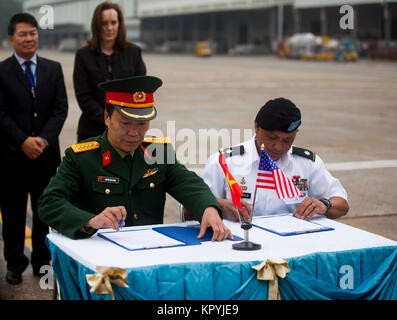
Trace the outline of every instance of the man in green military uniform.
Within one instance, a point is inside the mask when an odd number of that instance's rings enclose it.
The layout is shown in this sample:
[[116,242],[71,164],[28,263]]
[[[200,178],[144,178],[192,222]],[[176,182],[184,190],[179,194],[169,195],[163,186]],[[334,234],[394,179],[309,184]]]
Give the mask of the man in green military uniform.
[[153,94],[162,83],[160,79],[150,76],[140,76],[101,83],[99,86],[106,91],[106,100],[105,121],[107,129],[103,135],[72,146],[65,151],[65,156],[56,175],[50,182],[39,201],[39,214],[42,221],[67,236],[74,239],[91,237],[99,228],[112,228],[118,231],[121,225],[131,226],[163,223],[164,206],[167,192],[186,207],[201,223],[199,238],[203,237],[207,228],[212,227],[214,234],[212,240],[222,240],[232,236],[231,232],[223,223],[219,214],[220,210],[215,198],[203,180],[194,173],[188,170],[176,160],[175,151],[166,141],[145,141],[144,136],[149,128],[150,122],[158,114],[154,104]]

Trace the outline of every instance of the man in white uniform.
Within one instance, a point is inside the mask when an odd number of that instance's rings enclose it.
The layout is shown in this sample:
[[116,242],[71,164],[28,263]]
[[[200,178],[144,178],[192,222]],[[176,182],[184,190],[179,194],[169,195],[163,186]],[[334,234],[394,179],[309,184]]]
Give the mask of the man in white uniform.
[[[251,217],[255,193],[255,187],[259,163],[261,145],[264,145],[265,150],[277,165],[301,191],[303,196],[289,199],[278,199],[277,195],[275,190],[257,188],[253,216],[292,213],[298,218],[307,219],[319,213],[333,219],[338,218],[346,214],[349,209],[346,192],[340,182],[329,173],[320,157],[312,152],[292,145],[297,134],[301,121],[300,111],[289,99],[279,98],[273,100],[269,100],[259,111],[254,122],[256,136],[242,144],[225,150],[225,158],[230,172],[241,187],[243,191],[241,202]],[[218,160],[219,152],[209,158],[202,174],[202,178],[207,183],[217,199],[224,215],[238,222],[237,209],[231,200],[230,189]]]

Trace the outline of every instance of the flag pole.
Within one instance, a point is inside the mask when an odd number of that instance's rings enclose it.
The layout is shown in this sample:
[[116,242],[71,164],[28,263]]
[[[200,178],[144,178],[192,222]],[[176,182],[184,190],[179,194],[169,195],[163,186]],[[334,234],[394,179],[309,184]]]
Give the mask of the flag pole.
[[[243,229],[247,229],[251,228],[251,226],[247,227],[243,227],[243,223],[244,225],[248,224],[251,225],[250,224],[249,220],[248,222],[244,222],[242,221],[242,217],[239,211],[239,209],[235,203],[235,206],[236,208],[239,221]],[[220,148],[219,151],[219,153],[224,155],[224,152],[222,148]]]
[[[252,210],[252,217],[254,213],[254,209],[256,198],[257,188],[257,184],[255,181],[255,188],[253,201]],[[261,144],[261,155],[263,150],[264,152],[264,144]]]
[[[219,158],[219,162],[225,174],[231,193],[232,197],[232,201],[236,207],[238,216],[240,223],[241,228],[244,230],[244,241],[232,245],[232,248],[236,250],[257,250],[261,249],[261,245],[249,241],[248,230],[252,228],[252,224],[249,222],[243,222],[239,210],[239,206],[243,210],[245,209],[241,205],[241,199],[240,201],[242,191],[239,185],[234,179],[228,169],[224,156],[223,150],[221,147],[219,150],[220,155]],[[237,200],[235,196],[236,189],[231,185],[237,184],[239,195]],[[232,180],[232,184],[230,180]]]

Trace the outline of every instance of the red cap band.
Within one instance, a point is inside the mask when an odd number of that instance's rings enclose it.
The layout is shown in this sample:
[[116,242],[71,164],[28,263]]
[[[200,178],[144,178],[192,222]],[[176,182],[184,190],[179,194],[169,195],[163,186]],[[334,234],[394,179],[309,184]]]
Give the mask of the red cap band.
[[153,93],[137,92],[133,93],[115,92],[106,92],[106,102],[110,104],[117,105],[122,107],[143,108],[150,107],[154,105]]

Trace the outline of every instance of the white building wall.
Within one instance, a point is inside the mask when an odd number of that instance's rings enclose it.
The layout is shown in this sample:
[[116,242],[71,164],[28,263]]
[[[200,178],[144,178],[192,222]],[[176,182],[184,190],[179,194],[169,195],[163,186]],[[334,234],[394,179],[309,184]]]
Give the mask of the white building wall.
[[[39,22],[43,14],[40,14],[40,8],[44,5],[50,5],[54,10],[54,24],[55,26],[59,25],[72,24],[83,26],[84,31],[90,32],[91,19],[96,6],[104,0],[29,0],[23,3],[23,9],[35,16]],[[134,2],[139,0],[111,0],[112,2],[117,3],[121,6],[126,21],[126,25],[140,25],[135,22],[137,21],[131,21],[136,18],[137,12]]]
[[[111,0],[112,2],[119,3],[123,9],[126,20],[136,17],[141,18],[200,13],[220,11],[243,10],[266,8],[281,5],[292,5],[297,8],[311,8],[329,6],[340,6],[347,3],[351,5],[368,4],[381,4],[385,2],[397,2],[397,0],[292,0]],[[49,5],[53,7],[55,12],[55,24],[74,23],[84,25],[85,30],[89,30],[90,21],[95,7],[104,0],[28,0],[23,4],[24,9],[39,18],[39,10],[42,5]]]
[[52,7],[54,11],[54,26],[61,25],[68,25],[72,24],[77,25],[81,25],[85,31],[89,31],[92,15],[95,8],[102,0],[71,0],[67,1],[55,0],[29,0],[24,3],[23,7],[24,11],[31,13],[39,22],[43,14],[40,13],[40,8],[44,5],[48,5]]
[[295,0],[294,2],[294,6],[298,8],[312,8],[316,7],[337,6],[341,6],[346,4],[354,6],[354,5],[375,4],[383,4],[386,2],[397,2],[397,0],[342,0],[320,0],[322,1],[316,0]]
[[[386,15],[388,8],[385,3],[397,2],[397,0],[267,0],[109,0],[121,4],[126,22],[128,38],[134,40],[140,39],[140,19],[149,20],[153,18],[158,21],[158,25],[149,25],[150,30],[141,30],[145,33],[155,34],[149,39],[155,39],[154,42],[158,42],[159,35],[164,33],[163,41],[167,41],[168,35],[175,32],[179,34],[178,39],[184,38],[185,29],[181,27],[177,28],[168,24],[175,23],[182,25],[183,16],[194,21],[186,23],[192,30],[188,40],[196,40],[203,28],[198,25],[200,20],[207,19],[203,13],[210,13],[217,16],[223,23],[222,30],[226,35],[227,43],[233,43],[234,33],[238,31],[239,24],[247,24],[249,41],[270,36],[271,41],[280,40],[287,34],[291,34],[291,25],[301,27],[303,23],[298,16],[305,13],[306,9],[311,10],[315,14],[321,8],[318,19],[321,24],[321,32],[327,32],[326,26],[327,20],[320,14],[325,12],[328,6],[338,7],[347,2],[352,5],[376,4],[380,10],[385,10],[384,14],[377,12],[378,36],[381,37],[380,25],[382,17]],[[58,26],[81,26],[84,33],[89,34],[92,15],[95,8],[102,0],[27,0],[24,4],[24,10],[30,12],[40,21],[41,16],[39,10],[42,5],[50,5],[54,10],[54,19],[55,35]],[[216,31],[214,19],[210,19],[207,23],[214,32],[206,32],[213,36]],[[245,11],[250,14],[249,22],[243,21]],[[391,20],[384,26],[390,34]],[[230,18],[237,26],[232,30]],[[355,14],[355,22],[360,20],[359,14]],[[257,17],[256,12],[263,14],[263,18]],[[265,25],[261,27],[262,20],[267,19]],[[293,32],[300,32],[299,28],[294,27]],[[311,19],[308,24],[318,22]],[[174,18],[179,19],[176,23]]]
[[210,12],[219,11],[242,10],[265,8],[275,6],[279,4],[293,4],[294,0],[139,0],[139,5],[138,14],[140,18],[174,15]]

